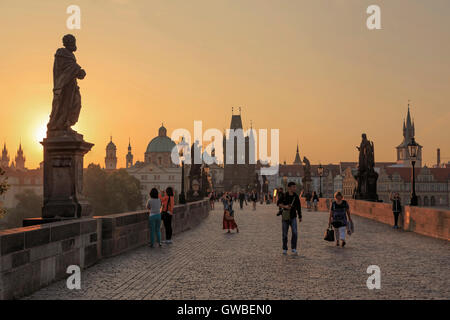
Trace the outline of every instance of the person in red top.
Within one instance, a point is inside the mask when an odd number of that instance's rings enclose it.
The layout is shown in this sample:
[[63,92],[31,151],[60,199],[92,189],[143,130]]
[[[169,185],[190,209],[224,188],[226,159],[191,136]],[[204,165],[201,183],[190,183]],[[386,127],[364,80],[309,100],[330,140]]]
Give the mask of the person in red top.
[[174,205],[174,193],[172,188],[168,187],[166,190],[166,194],[162,197],[161,196],[162,210],[162,220],[164,225],[165,231],[165,243],[167,244],[171,244],[172,242],[172,221]]

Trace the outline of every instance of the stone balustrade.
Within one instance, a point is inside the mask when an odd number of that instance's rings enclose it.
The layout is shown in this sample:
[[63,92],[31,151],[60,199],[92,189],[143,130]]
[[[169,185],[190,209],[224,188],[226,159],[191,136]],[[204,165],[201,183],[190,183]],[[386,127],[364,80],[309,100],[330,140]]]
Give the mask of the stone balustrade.
[[[148,221],[148,211],[133,212],[88,218],[74,219],[0,231],[0,299],[16,299],[29,294],[55,281],[63,279],[69,276],[66,272],[68,266],[76,265],[83,269],[88,267],[105,258],[120,254],[146,244],[149,240]],[[208,215],[210,207],[207,199],[183,205],[174,206],[173,233],[176,234],[196,226]]]
[[[420,234],[450,241],[450,210],[408,206],[404,206],[403,211],[399,218],[399,225],[406,231],[411,231]],[[387,224],[393,225],[393,218],[392,205],[388,203],[364,201],[360,200],[349,199],[345,200],[350,204],[351,214],[360,216]],[[318,211],[329,211],[332,199],[325,198],[321,198],[318,204]],[[303,197],[302,202],[302,207],[306,207],[306,201]]]

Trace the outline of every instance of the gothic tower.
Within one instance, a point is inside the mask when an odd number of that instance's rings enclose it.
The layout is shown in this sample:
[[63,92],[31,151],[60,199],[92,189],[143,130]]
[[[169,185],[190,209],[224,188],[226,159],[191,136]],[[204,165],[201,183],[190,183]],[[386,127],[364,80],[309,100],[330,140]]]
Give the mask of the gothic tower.
[[[410,106],[408,102],[408,106],[407,117],[405,121],[404,119],[403,126],[403,140],[401,144],[396,147],[397,151],[397,164],[401,166],[411,167],[411,162],[408,148],[408,144],[411,143],[412,139],[415,138],[415,125],[413,120],[411,120]],[[422,167],[422,147],[420,144],[419,148],[415,167]]]
[[15,158],[15,166],[16,170],[25,170],[25,163],[26,159],[24,156],[21,144],[20,142],[19,148],[17,152],[17,154]]
[[128,152],[126,156],[126,168],[129,168],[133,166],[133,155],[131,151],[132,151],[130,140],[129,139]]
[[302,163],[299,153],[299,148],[297,143],[297,145],[296,154],[295,159],[293,163],[295,165],[302,165]]
[[9,167],[10,158],[8,154],[8,152],[6,148],[6,143],[4,143],[4,146],[2,152],[2,156],[0,160],[0,167],[5,168]]
[[[237,192],[241,190],[251,190],[255,188],[256,161],[250,158],[250,151],[257,149],[253,148],[250,148],[250,143],[255,141],[251,138],[252,130],[248,136],[244,134],[242,122],[241,113],[235,115],[232,111],[232,116],[230,126],[230,136],[228,137],[224,135],[223,141],[224,177],[224,187],[225,191],[230,191]],[[227,144],[231,147],[232,145],[234,150],[227,150]]]
[[112,141],[112,137],[111,135],[111,139],[106,148],[105,167],[105,169],[110,170],[115,170],[117,165],[117,161],[116,152],[117,149],[115,144]]

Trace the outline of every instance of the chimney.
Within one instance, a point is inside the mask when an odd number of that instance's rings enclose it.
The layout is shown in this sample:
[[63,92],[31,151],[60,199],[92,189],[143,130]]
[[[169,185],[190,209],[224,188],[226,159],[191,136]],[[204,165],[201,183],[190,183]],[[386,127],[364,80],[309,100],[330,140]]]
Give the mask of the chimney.
[[438,148],[437,151],[437,167],[440,167],[441,158],[440,155],[440,148]]

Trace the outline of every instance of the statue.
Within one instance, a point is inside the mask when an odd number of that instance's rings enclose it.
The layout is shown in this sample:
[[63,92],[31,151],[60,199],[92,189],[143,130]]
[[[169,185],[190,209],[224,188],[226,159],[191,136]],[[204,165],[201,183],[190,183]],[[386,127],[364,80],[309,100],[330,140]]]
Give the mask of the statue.
[[63,37],[64,48],[60,48],[56,51],[53,69],[53,79],[54,83],[52,109],[47,128],[47,137],[42,140],[44,155],[44,169],[43,188],[44,198],[42,210],[42,219],[24,221],[24,225],[28,223],[32,224],[41,223],[86,217],[90,217],[93,213],[92,208],[83,193],[83,156],[92,149],[93,144],[84,141],[83,136],[70,128],[77,123],[81,107],[81,99],[77,79],[83,79],[87,74],[77,63],[73,53],[77,49],[75,36],[68,34]]
[[377,193],[376,186],[378,175],[374,169],[375,165],[374,156],[374,143],[367,139],[367,136],[364,132],[362,135],[362,140],[359,147],[356,147],[359,152],[358,172],[355,178],[356,178],[358,183],[356,192],[354,196],[357,199],[373,201],[378,201],[378,197]]
[[201,147],[198,141],[194,142],[191,147],[191,161],[189,175],[189,179],[190,183],[189,185],[189,189],[187,193],[187,198],[188,202],[191,202],[201,200],[203,197],[203,193],[201,189],[202,175],[202,163],[195,163],[195,155],[201,155]]
[[312,193],[311,192],[311,185],[312,181],[311,176],[311,165],[309,159],[308,159],[305,157],[304,157],[302,162],[304,163],[303,169],[304,173],[302,180],[304,194]]
[[75,134],[76,132],[70,128],[77,123],[79,117],[81,106],[81,98],[79,88],[77,84],[77,79],[85,79],[86,73],[77,63],[74,53],[77,49],[75,36],[68,34],[63,37],[63,42],[64,48],[60,48],[56,50],[53,71],[53,95],[52,110],[47,127],[49,132],[61,131],[61,134]]

